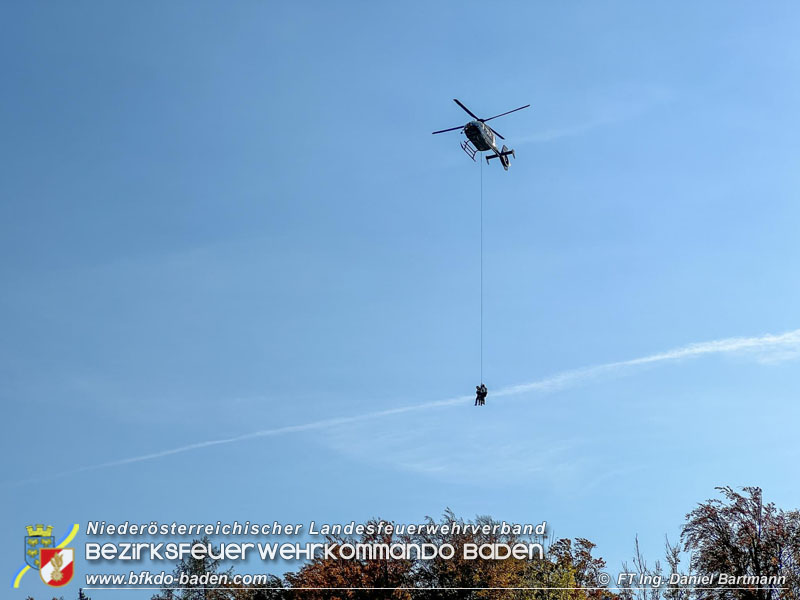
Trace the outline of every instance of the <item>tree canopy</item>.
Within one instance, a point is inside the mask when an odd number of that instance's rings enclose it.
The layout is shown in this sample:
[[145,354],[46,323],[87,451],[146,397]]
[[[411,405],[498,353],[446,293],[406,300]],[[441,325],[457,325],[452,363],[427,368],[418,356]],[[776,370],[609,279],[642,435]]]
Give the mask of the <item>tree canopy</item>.
[[[585,538],[567,539],[496,533],[498,522],[486,515],[467,522],[447,509],[438,522],[427,516],[428,527],[400,535],[377,527],[386,522],[376,518],[367,523],[376,526],[361,535],[327,535],[326,542],[335,547],[351,544],[450,544],[456,549],[452,558],[394,558],[350,559],[325,557],[322,553],[283,577],[270,576],[266,584],[248,587],[224,586],[209,588],[198,586],[185,590],[163,590],[151,600],[267,600],[293,598],[308,600],[364,600],[373,598],[407,600],[465,600],[496,599],[513,597],[528,600],[800,600],[800,511],[785,511],[763,501],[761,488],[747,487],[737,491],[730,487],[720,487],[720,497],[704,501],[686,515],[678,545],[665,541],[666,561],[649,564],[640,551],[637,538],[632,565],[623,564],[620,571],[663,581],[659,586],[623,584],[620,589],[609,587],[605,560],[594,555],[595,544]],[[544,557],[513,557],[502,560],[464,558],[463,549],[468,544],[508,544],[541,543]],[[723,572],[726,576],[785,577],[783,584],[702,585],[670,582],[670,576],[691,577],[716,576]],[[220,573],[218,561],[185,561],[178,564],[174,573]],[[442,528],[444,524],[463,527]],[[615,568],[610,579],[615,582]]]

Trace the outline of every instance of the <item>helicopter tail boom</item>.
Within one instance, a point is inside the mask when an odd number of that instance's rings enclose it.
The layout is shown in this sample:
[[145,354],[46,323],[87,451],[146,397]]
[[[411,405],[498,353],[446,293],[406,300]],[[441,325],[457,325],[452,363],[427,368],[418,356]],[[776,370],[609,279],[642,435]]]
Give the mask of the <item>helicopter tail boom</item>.
[[503,144],[502,150],[491,155],[486,156],[487,164],[488,164],[490,160],[495,158],[499,158],[505,170],[509,170],[510,162],[509,156],[514,156],[515,158],[515,153],[513,149],[509,149]]

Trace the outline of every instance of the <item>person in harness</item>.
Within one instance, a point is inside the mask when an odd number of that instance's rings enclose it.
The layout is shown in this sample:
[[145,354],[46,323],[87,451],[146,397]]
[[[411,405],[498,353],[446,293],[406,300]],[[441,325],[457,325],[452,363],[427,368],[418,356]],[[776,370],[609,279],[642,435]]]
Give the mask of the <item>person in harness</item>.
[[481,406],[485,405],[485,400],[488,393],[488,390],[485,385],[482,383],[476,387],[476,395],[475,406]]

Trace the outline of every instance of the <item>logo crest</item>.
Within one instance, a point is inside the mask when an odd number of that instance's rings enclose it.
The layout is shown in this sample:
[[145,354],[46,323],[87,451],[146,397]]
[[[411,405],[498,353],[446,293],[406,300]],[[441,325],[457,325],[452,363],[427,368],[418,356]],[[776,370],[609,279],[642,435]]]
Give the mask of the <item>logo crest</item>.
[[61,549],[53,548],[45,548],[40,550],[40,557],[41,565],[39,569],[41,579],[49,586],[58,587],[64,586],[70,582],[74,573],[74,563],[75,553],[73,548],[65,548]]
[[26,527],[28,535],[25,538],[25,560],[26,564],[35,569],[40,569],[40,549],[53,548],[55,545],[55,539],[52,535],[52,526],[45,526],[41,524]]

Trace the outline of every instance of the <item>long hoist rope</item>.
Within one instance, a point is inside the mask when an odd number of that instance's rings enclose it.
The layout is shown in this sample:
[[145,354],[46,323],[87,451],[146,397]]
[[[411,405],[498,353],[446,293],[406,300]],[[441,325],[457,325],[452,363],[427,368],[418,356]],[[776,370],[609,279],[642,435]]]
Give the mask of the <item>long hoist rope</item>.
[[480,164],[480,382],[483,383],[483,166],[483,153],[480,153]]

